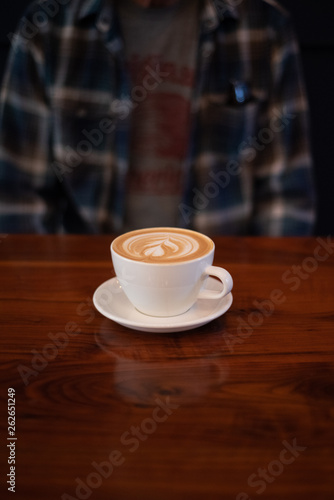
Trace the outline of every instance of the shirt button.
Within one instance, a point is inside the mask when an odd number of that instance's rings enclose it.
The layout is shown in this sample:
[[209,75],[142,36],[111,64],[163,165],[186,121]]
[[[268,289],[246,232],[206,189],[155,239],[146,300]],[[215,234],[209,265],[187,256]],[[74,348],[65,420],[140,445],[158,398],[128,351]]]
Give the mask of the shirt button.
[[77,109],[77,116],[80,117],[85,117],[87,114],[87,110],[83,107],[81,107]]
[[105,33],[109,30],[110,25],[110,21],[111,21],[109,16],[104,15],[100,17],[97,23],[97,27],[100,32]]
[[203,58],[208,58],[212,55],[214,48],[212,43],[208,43],[204,45],[202,49],[202,54]]

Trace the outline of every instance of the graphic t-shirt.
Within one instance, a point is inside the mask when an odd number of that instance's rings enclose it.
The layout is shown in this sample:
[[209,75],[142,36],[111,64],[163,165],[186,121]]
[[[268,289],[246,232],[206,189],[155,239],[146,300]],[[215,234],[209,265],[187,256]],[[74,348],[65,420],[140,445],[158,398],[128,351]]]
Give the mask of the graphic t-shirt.
[[124,39],[126,59],[131,77],[133,109],[132,120],[130,165],[127,188],[126,205],[126,230],[154,226],[176,226],[178,219],[178,208],[182,195],[184,164],[189,140],[190,108],[195,73],[199,20],[199,1],[189,0],[181,0],[171,7],[142,8],[130,0],[123,0],[117,5]]

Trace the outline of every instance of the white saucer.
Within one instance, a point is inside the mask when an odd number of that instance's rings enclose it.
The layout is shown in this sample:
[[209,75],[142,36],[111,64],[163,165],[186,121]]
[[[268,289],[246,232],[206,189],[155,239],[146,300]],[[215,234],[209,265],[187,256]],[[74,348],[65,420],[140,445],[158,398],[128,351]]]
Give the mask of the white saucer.
[[[190,310],[181,315],[170,317],[155,317],[146,315],[141,313],[129,302],[122,289],[117,278],[112,278],[99,286],[96,290],[93,297],[93,302],[97,310],[107,318],[112,320],[123,326],[140,331],[161,333],[170,332],[184,331],[199,327],[210,322],[223,314],[231,307],[233,300],[231,292],[226,296],[218,300],[199,299]],[[206,289],[217,291],[221,290],[221,283],[209,276],[206,286]]]

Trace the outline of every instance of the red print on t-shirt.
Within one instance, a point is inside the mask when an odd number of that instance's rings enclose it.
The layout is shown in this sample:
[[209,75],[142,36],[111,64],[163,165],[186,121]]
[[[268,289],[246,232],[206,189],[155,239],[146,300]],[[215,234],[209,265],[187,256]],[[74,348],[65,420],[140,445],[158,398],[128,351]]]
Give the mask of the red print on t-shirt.
[[[191,89],[193,78],[193,70],[187,68],[171,62],[165,62],[154,56],[142,58],[134,54],[129,63],[131,77],[134,84],[133,91],[135,97],[140,94],[141,98],[139,103],[134,98],[134,107],[132,115],[131,162],[128,183],[128,188],[131,193],[161,195],[161,194],[174,196],[182,190],[182,163],[186,156],[188,146],[191,97]],[[149,81],[149,86],[145,85]]]
[[133,121],[132,150],[134,155],[147,156],[147,155],[162,158],[168,158],[183,159],[186,153],[189,131],[188,126],[190,107],[190,102],[179,95],[164,93],[152,94],[135,109],[133,115]]

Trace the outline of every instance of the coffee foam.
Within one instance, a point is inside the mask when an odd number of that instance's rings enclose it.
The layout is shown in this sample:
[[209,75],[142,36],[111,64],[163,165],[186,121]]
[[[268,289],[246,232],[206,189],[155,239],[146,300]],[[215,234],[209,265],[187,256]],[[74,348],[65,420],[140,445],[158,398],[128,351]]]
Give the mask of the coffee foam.
[[122,256],[133,260],[151,263],[173,263],[190,261],[205,255],[213,249],[213,244],[211,240],[205,236],[193,231],[170,228],[155,228],[130,232],[118,237],[113,243],[113,250]]

